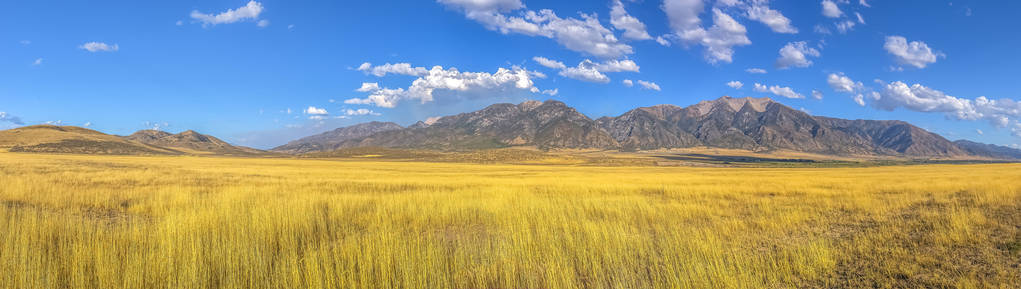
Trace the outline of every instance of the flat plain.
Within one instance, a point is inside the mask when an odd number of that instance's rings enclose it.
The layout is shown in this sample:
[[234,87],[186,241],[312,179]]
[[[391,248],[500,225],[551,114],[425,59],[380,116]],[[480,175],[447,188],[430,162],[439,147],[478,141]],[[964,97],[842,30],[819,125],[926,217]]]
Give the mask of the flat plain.
[[908,287],[951,288],[1018,288],[1021,277],[1021,164],[925,165],[821,168],[722,168],[543,164],[521,165],[377,160],[370,158],[323,159],[58,155],[0,153],[0,288],[818,288]]

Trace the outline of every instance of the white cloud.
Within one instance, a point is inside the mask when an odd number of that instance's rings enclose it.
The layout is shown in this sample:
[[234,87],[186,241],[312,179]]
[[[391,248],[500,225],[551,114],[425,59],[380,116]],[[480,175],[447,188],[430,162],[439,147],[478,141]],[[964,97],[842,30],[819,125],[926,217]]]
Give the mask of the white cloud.
[[360,92],[370,92],[375,91],[380,89],[380,87],[378,83],[362,83],[361,87],[355,90],[355,91]]
[[638,84],[642,86],[645,89],[660,91],[661,89],[659,85],[653,82],[646,81],[642,80],[637,80]]
[[708,62],[713,64],[722,63],[729,63],[733,62],[734,46],[742,46],[752,44],[747,35],[747,29],[731,17],[717,8],[713,8],[713,26],[708,29],[703,28],[699,16],[704,10],[704,3],[700,0],[665,0],[662,8],[665,12],[674,35],[687,45],[699,44],[705,47],[705,57]]
[[562,76],[578,80],[593,82],[606,83],[610,81],[609,77],[598,70],[596,64],[589,60],[585,60],[574,67],[569,67],[562,70],[558,73]]
[[558,70],[565,69],[566,67],[563,62],[553,60],[543,57],[535,56],[537,57],[533,57],[533,60],[539,64],[545,67]]
[[33,61],[33,65],[36,66],[38,66],[42,64],[43,60],[42,58],[37,58],[37,59]]
[[418,100],[422,103],[431,102],[434,98],[433,92],[438,90],[460,92],[477,92],[488,95],[500,93],[511,93],[523,90],[535,93],[541,92],[534,86],[533,77],[541,77],[541,74],[516,67],[510,69],[500,68],[494,73],[480,72],[462,72],[455,68],[444,69],[440,66],[435,66],[423,75],[414,80],[408,88],[379,88],[369,92],[368,97],[347,99],[343,103],[352,104],[369,104],[381,107],[391,108],[396,106],[399,101],[406,99]]
[[827,78],[827,82],[832,89],[837,92],[847,93],[851,93],[860,92],[864,89],[864,85],[860,82],[856,82],[841,73],[830,73]]
[[830,0],[824,0],[821,2],[822,8],[822,15],[831,18],[838,18],[842,16],[843,12],[839,8],[836,3]]
[[842,21],[835,23],[835,25],[838,31],[842,34],[844,34],[848,32],[853,30],[853,29],[856,24],[855,22],[848,20],[844,20],[846,21]]
[[978,135],[984,135],[984,133],[981,129],[977,129],[975,130]]
[[888,36],[884,45],[884,49],[889,53],[895,57],[896,61],[902,64],[909,65],[919,68],[924,68],[929,64],[935,63],[940,58],[946,58],[942,52],[932,50],[926,43],[919,41],[908,42],[906,38],[901,36]]
[[[234,23],[247,20],[256,20],[263,10],[261,3],[254,1],[250,1],[244,6],[236,9],[232,9],[218,14],[206,14],[195,10],[191,12],[190,17],[205,26]],[[269,23],[267,22],[263,23],[260,21],[256,24],[263,27]]]
[[119,45],[115,44],[111,45],[105,43],[99,42],[88,42],[81,45],[78,48],[86,50],[90,52],[114,52],[119,50]]
[[257,26],[262,28],[267,27],[271,24],[270,23],[269,20],[266,20],[264,19],[257,22]]
[[758,83],[754,83],[754,90],[758,92],[768,92],[778,96],[782,96],[787,98],[798,99],[803,99],[804,96],[796,92],[789,87],[782,87],[777,85],[771,86],[763,85]]
[[22,45],[30,45],[32,42],[29,40],[22,40],[18,42]]
[[179,20],[175,22],[175,25],[178,26],[183,26],[184,22],[183,24],[183,21]]
[[[529,10],[518,0],[437,0],[442,4],[460,11],[468,18],[483,24],[488,29],[495,30],[505,34],[513,33],[550,38],[570,50],[608,59],[617,58],[633,53],[633,49],[630,45],[620,42],[611,31],[602,25],[594,14],[579,13],[580,18],[560,18],[551,10],[545,9],[537,11]],[[518,16],[510,16],[506,14],[523,9]]]
[[776,67],[780,69],[786,69],[792,67],[807,67],[812,65],[812,61],[808,60],[808,57],[819,57],[821,54],[817,49],[808,47],[806,42],[802,41],[794,42],[788,43],[779,50],[780,57],[776,60]]
[[881,92],[877,94],[878,99],[873,103],[876,108],[891,111],[901,107],[909,110],[921,112],[936,112],[943,113],[949,118],[960,120],[986,120],[998,127],[1006,127],[1012,123],[1017,123],[1017,119],[1021,117],[1021,102],[1010,99],[1004,99],[994,100],[981,96],[975,99],[960,98],[948,95],[943,92],[919,84],[909,85],[898,81],[885,84]]
[[854,95],[852,98],[857,105],[865,107],[864,95],[862,94],[856,94],[858,95]]
[[603,73],[614,72],[639,72],[640,68],[633,60],[610,60],[602,62],[597,62],[587,59],[583,60],[576,67],[565,67],[562,62],[550,60],[545,58],[538,57],[532,59],[542,65],[552,68],[560,68],[559,75],[570,78],[584,81],[604,83],[608,83],[611,79]]
[[322,108],[317,108],[313,106],[309,106],[304,112],[304,113],[312,115],[327,115],[328,113],[326,109]]
[[559,90],[557,89],[551,89],[553,90],[548,89],[546,90],[542,90],[541,94],[552,96],[556,96],[559,92]]
[[745,70],[747,73],[756,74],[764,74],[768,73],[768,71],[764,69],[758,68],[749,68]]
[[861,5],[865,7],[872,7],[865,1],[867,0],[860,0],[859,3]]
[[388,74],[394,74],[414,76],[422,76],[428,74],[428,69],[421,67],[413,67],[408,63],[396,63],[394,64],[388,63],[378,66],[372,66],[370,62],[365,62],[356,69],[359,71],[379,77],[382,77]]
[[345,111],[345,115],[350,116],[358,116],[371,115],[376,116],[381,115],[381,114],[368,109],[362,108],[358,109],[346,109]]
[[620,0],[615,0],[611,9],[610,14],[611,24],[617,29],[625,32],[621,35],[625,38],[635,40],[647,40],[652,38],[646,30],[646,25],[636,18],[628,14]]
[[817,90],[813,90],[812,89],[811,94],[814,99],[820,100],[824,97],[823,93]]
[[778,11],[772,9],[760,2],[756,2],[751,6],[750,6],[747,12],[747,16],[749,19],[758,21],[766,25],[771,28],[771,30],[777,33],[786,33],[791,34],[798,33],[797,29],[791,25],[791,21]]
[[859,23],[862,24],[866,24],[864,19],[862,15],[860,13],[856,12],[855,13],[855,14]]
[[732,88],[736,89],[740,89],[743,87],[743,83],[739,81],[731,81],[726,84],[726,85]]
[[671,46],[671,45],[670,41],[663,36],[658,36],[655,40],[657,43],[663,46],[667,46],[667,47]]
[[627,87],[632,87],[634,85],[633,81],[629,79],[626,79],[621,82]]
[[24,124],[22,120],[19,117],[0,111],[0,122],[8,122],[17,125],[22,125]]
[[85,122],[83,125],[83,127],[89,127],[93,124],[90,122]]

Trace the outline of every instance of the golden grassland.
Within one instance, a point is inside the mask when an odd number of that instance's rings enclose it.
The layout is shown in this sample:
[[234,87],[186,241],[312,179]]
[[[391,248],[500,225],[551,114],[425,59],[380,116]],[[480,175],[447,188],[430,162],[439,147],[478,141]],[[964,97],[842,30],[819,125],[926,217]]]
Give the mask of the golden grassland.
[[369,158],[343,160],[49,155],[0,153],[0,288],[688,288],[901,287],[1017,288],[1021,280],[1021,165],[939,165],[857,168],[716,168],[474,164],[380,161]]

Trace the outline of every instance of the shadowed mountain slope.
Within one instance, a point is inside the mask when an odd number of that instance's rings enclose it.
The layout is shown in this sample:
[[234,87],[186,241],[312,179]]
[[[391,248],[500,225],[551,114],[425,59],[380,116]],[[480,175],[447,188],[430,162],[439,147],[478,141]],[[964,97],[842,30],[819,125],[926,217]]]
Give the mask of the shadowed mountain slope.
[[392,122],[378,122],[374,121],[335,129],[331,131],[320,134],[307,137],[292,141],[285,145],[273,148],[272,151],[295,154],[311,152],[336,150],[345,141],[352,139],[361,138],[380,132],[402,129],[404,127]]

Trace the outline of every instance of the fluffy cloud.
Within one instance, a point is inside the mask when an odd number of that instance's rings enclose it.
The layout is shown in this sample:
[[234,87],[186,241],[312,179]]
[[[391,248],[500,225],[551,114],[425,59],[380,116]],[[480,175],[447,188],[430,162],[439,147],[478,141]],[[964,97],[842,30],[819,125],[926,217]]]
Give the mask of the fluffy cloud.
[[726,84],[726,85],[732,88],[736,89],[740,89],[743,87],[743,83],[739,81],[731,81]]
[[945,114],[949,118],[960,120],[986,120],[998,127],[1006,127],[1012,123],[1017,124],[1017,119],[1021,117],[1021,102],[1008,99],[991,100],[983,96],[975,99],[960,98],[948,95],[943,92],[919,84],[909,85],[902,82],[897,81],[885,84],[881,92],[877,94],[878,98],[873,104],[876,108],[891,111],[900,108],[921,112],[936,112]]
[[421,76],[427,74],[428,70],[423,67],[413,67],[408,63],[398,63],[394,64],[388,63],[378,66],[372,66],[370,62],[365,62],[358,67],[357,70],[369,74],[374,75],[378,77],[382,77],[388,74],[396,74],[414,76]]
[[542,90],[541,94],[552,96],[556,96],[559,92],[559,90],[557,89],[549,89],[545,90]]
[[752,44],[747,35],[747,29],[731,17],[717,8],[712,9],[714,25],[708,29],[703,28],[699,16],[704,10],[704,4],[702,0],[665,0],[662,8],[666,14],[674,36],[681,40],[685,45],[702,45],[705,49],[705,57],[708,62],[713,64],[722,63],[731,63],[734,52],[733,47]]
[[653,38],[647,33],[645,24],[636,18],[630,15],[625,9],[623,4],[620,0],[614,1],[614,2],[610,12],[610,23],[617,29],[625,32],[621,35],[625,38],[635,40],[646,40]]
[[364,98],[353,98],[345,100],[344,103],[351,104],[364,104],[390,108],[395,107],[399,101],[406,99],[418,100],[422,103],[433,101],[433,93],[438,90],[460,92],[482,92],[487,94],[512,92],[524,90],[534,93],[540,93],[539,89],[534,86],[533,77],[542,77],[541,74],[516,67],[510,69],[500,68],[494,73],[480,72],[462,72],[455,68],[444,69],[440,66],[435,66],[424,74],[415,79],[409,87],[392,89],[379,87],[378,84],[363,84],[357,91],[368,92],[368,96]]
[[78,48],[86,50],[90,52],[114,52],[119,50],[119,45],[115,44],[111,45],[105,43],[99,42],[88,42],[81,45]]
[[758,83],[754,83],[754,90],[758,92],[768,92],[778,96],[795,99],[803,99],[804,96],[796,92],[789,87],[783,87],[775,85],[771,86],[763,85]]
[[647,81],[641,80],[637,81],[640,86],[645,89],[660,91],[661,89],[659,85],[655,83]]
[[830,0],[824,0],[821,2],[822,8],[822,15],[831,18],[838,18],[842,16],[843,12],[839,8],[836,3]]
[[327,115],[328,113],[326,109],[322,108],[317,108],[313,106],[309,106],[304,112],[304,113],[312,115]]
[[640,68],[634,61],[625,59],[623,60],[610,60],[601,62],[597,62],[587,59],[583,60],[576,67],[568,67],[559,61],[549,59],[542,57],[534,57],[533,60],[546,67],[560,70],[559,75],[570,78],[585,81],[603,83],[608,83],[611,79],[603,73],[616,72],[639,72]]
[[17,125],[22,125],[24,124],[22,120],[18,117],[7,113],[5,112],[0,112],[0,122],[8,122]]
[[771,30],[777,33],[787,33],[791,34],[798,33],[798,30],[792,26],[790,20],[778,11],[770,8],[762,3],[757,2],[748,8],[747,12],[747,16],[749,19],[758,21],[766,25],[771,28]]
[[362,83],[361,87],[355,90],[355,91],[360,92],[370,92],[375,91],[380,89],[380,87],[378,83]]
[[808,57],[819,57],[821,54],[817,49],[810,47],[803,41],[787,43],[786,45],[779,50],[780,57],[776,60],[776,67],[780,69],[786,69],[792,67],[807,67],[812,65],[812,61],[808,60]]
[[37,58],[33,63],[34,66],[38,66],[42,64],[43,60],[42,58]]
[[769,72],[764,69],[758,68],[749,68],[745,70],[747,73],[756,74],[765,74]]
[[841,73],[830,73],[827,78],[827,82],[832,89],[837,92],[847,93],[851,93],[860,92],[864,89],[863,83],[859,82],[855,82],[851,79]]
[[[250,1],[244,6],[236,9],[232,9],[218,14],[210,14],[202,13],[196,10],[191,12],[190,17],[205,26],[234,23],[247,20],[253,20],[257,19],[263,10],[261,3],[254,1]],[[264,22],[260,21],[256,23],[261,27],[268,26],[269,22]]]
[[929,64],[935,63],[938,59],[946,56],[940,52],[932,50],[926,43],[919,41],[908,42],[906,38],[901,36],[888,36],[884,45],[884,49],[889,53],[894,56],[897,62],[906,65],[910,65],[920,69],[925,67]]
[[553,69],[561,70],[566,68],[565,64],[559,61],[552,60],[544,57],[540,57],[536,56],[537,57],[533,57],[533,60],[539,64],[545,67]]
[[632,87],[634,85],[633,81],[629,79],[626,79],[622,81],[623,84],[628,87]]
[[877,93],[869,91],[869,89],[861,82],[856,82],[846,76],[842,73],[830,73],[827,78],[827,83],[833,90],[837,92],[850,94],[854,102],[860,106],[865,106],[865,93],[871,94],[873,99],[878,98]]
[[[462,12],[469,19],[477,21],[489,29],[498,31],[504,34],[516,33],[531,36],[539,36],[552,39],[568,49],[602,58],[617,58],[633,53],[633,49],[630,45],[620,42],[611,31],[602,25],[594,14],[579,13],[580,18],[560,18],[551,10],[545,9],[537,11],[529,10],[518,0],[437,0],[442,4]],[[507,15],[515,11],[519,12],[517,16]]]

